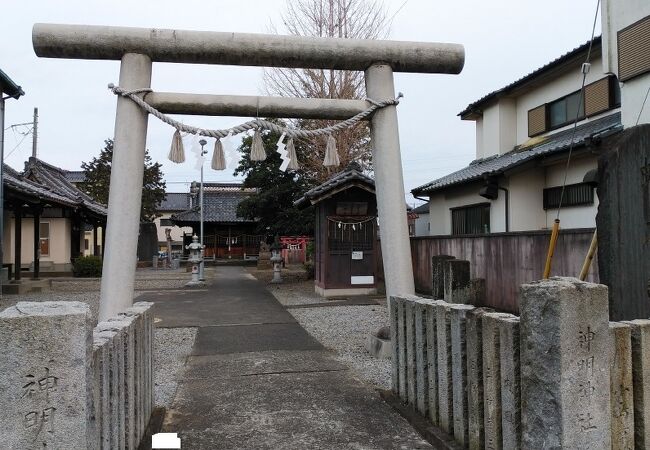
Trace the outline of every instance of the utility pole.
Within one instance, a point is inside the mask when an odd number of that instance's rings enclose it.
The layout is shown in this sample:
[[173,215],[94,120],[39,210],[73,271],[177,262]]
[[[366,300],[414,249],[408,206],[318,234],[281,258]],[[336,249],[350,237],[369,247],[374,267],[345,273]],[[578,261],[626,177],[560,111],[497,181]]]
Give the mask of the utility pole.
[[33,132],[32,153],[32,157],[36,158],[37,156],[37,151],[38,129],[38,108],[36,107],[34,108],[33,123]]

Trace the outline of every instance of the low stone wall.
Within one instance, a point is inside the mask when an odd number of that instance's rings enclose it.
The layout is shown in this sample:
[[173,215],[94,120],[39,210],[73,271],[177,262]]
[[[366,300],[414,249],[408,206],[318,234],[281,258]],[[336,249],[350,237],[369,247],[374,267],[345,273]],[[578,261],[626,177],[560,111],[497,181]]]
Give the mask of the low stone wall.
[[554,278],[521,286],[520,295],[521,317],[473,306],[411,296],[390,298],[390,306],[393,347],[393,392],[450,435],[465,449],[548,449],[552,448],[591,449],[617,449],[646,448],[650,443],[650,414],[648,372],[650,365],[650,320],[609,323],[607,286],[582,282],[573,278]]
[[144,435],[153,407],[153,316],[151,310],[152,303],[140,302],[117,316],[99,324],[93,330],[91,315],[87,305],[80,302],[63,301],[59,302],[20,302],[0,313],[0,346],[4,353],[0,365],[0,440],[5,448],[40,448],[136,449]]

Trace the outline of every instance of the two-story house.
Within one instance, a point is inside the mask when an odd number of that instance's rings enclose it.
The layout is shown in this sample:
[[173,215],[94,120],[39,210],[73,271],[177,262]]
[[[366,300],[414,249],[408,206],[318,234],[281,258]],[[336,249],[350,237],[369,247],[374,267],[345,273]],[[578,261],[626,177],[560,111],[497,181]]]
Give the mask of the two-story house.
[[[430,235],[451,235],[537,230],[551,228],[555,219],[566,172],[566,188],[562,205],[562,225],[564,229],[594,227],[598,202],[594,185],[587,174],[597,167],[598,145],[600,139],[621,129],[620,90],[617,78],[603,71],[600,38],[595,38],[591,52],[591,66],[586,79],[584,97],[580,94],[583,64],[590,46],[588,42],[516,81],[487,95],[466,107],[459,115],[462,120],[474,121],[476,125],[476,159],[465,168],[412,190],[414,196],[429,196]],[[571,146],[571,162],[567,172],[567,157]],[[579,120],[574,130],[575,117]]]

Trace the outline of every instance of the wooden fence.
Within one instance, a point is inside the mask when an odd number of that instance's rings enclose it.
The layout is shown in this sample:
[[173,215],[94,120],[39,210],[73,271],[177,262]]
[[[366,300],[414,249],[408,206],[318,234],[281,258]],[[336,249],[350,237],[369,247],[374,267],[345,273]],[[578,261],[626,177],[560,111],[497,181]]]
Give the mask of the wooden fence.
[[[416,292],[431,295],[432,285],[431,257],[437,255],[449,255],[471,262],[471,278],[484,278],[486,282],[486,305],[502,311],[518,313],[518,291],[519,285],[540,279],[542,275],[551,231],[533,231],[529,232],[497,233],[486,235],[433,236],[411,238],[411,244]],[[577,277],[588,250],[594,229],[561,230],[553,261],[552,275]],[[599,282],[598,263],[594,258],[587,281]]]

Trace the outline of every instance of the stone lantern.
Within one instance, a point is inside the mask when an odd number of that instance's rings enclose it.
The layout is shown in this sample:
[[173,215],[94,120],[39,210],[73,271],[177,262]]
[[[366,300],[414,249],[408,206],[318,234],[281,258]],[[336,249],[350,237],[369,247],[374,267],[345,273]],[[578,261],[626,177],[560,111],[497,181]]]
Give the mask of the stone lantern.
[[273,243],[271,246],[271,251],[272,255],[270,260],[273,264],[273,278],[270,282],[276,284],[284,282],[281,277],[281,269],[280,264],[282,260],[281,251],[282,247],[279,241],[279,237],[276,235]]
[[202,261],[202,245],[198,242],[198,238],[195,233],[192,239],[192,243],[186,246],[190,253],[188,260],[192,265],[192,280],[187,283],[186,286],[197,286],[205,284],[199,279],[199,268]]

